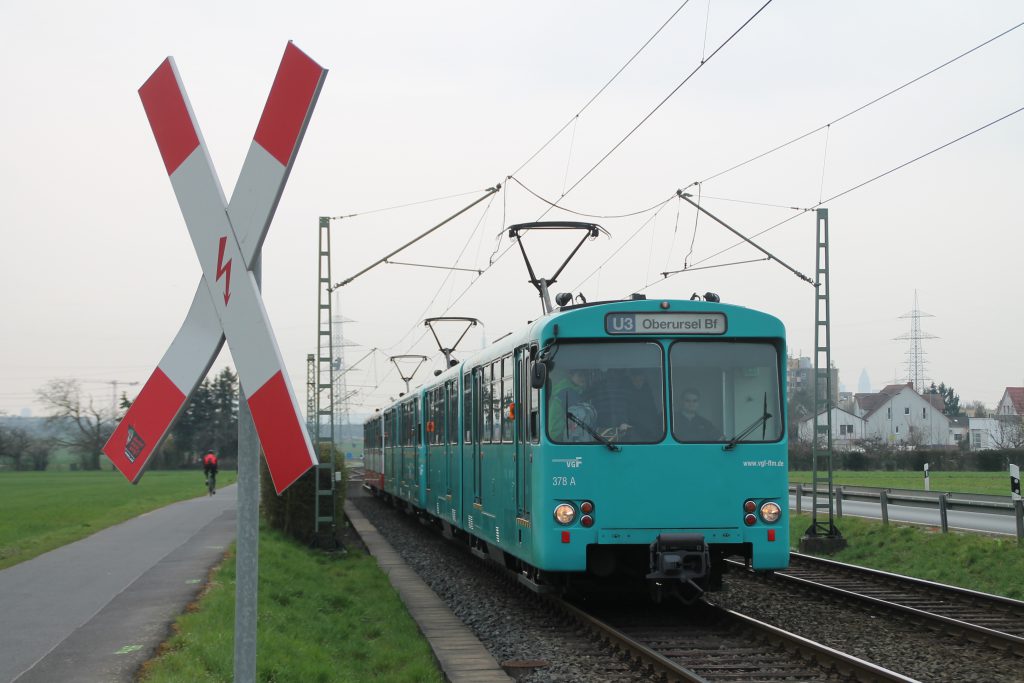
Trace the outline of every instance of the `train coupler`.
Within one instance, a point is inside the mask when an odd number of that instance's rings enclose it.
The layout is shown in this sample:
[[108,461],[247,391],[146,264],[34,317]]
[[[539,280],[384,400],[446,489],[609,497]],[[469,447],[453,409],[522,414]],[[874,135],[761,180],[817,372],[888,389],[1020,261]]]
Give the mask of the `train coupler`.
[[691,602],[703,595],[710,568],[709,549],[702,534],[678,533],[660,534],[650,546],[650,571],[646,576],[656,602],[660,600],[663,594],[672,594],[687,602]]

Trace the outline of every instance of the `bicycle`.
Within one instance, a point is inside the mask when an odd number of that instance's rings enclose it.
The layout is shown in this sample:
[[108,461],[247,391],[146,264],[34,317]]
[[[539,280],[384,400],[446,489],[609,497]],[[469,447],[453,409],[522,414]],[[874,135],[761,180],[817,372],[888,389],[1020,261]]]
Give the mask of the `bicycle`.
[[206,484],[208,491],[208,496],[216,495],[215,484],[216,476],[216,472],[211,472],[206,473]]

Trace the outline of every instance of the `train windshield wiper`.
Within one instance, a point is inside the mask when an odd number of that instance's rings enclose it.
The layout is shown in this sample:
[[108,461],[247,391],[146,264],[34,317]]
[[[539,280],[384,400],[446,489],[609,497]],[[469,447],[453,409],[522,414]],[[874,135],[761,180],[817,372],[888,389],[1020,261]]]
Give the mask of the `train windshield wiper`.
[[763,414],[741,432],[728,441],[724,447],[723,445],[723,450],[733,450],[740,441],[759,426],[763,426],[762,433],[762,441],[764,440],[767,426],[767,422],[772,416],[767,410],[767,392],[764,393]]
[[572,413],[567,413],[567,417],[572,421],[581,427],[591,435],[599,442],[606,446],[610,450],[614,452],[621,451],[620,447],[602,435],[584,421]]

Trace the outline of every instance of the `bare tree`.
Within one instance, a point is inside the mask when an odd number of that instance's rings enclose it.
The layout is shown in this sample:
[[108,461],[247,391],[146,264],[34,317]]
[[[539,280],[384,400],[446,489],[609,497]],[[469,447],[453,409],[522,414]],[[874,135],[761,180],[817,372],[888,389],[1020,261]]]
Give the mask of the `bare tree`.
[[1000,449],[1020,448],[1024,447],[1024,425],[1020,416],[1010,415],[997,416],[998,427],[997,433],[994,438],[995,444]]
[[988,416],[989,412],[983,401],[975,400],[968,403],[966,407],[969,412],[973,413],[973,417],[982,418]]
[[51,380],[36,392],[39,399],[49,410],[48,423],[59,427],[56,442],[67,447],[79,455],[83,469],[99,470],[101,450],[115,427],[118,416],[110,409],[96,406],[91,395],[84,397],[78,381],[74,379],[60,378]]
[[48,464],[52,445],[49,439],[33,435],[20,428],[9,428],[5,426],[0,426],[0,462],[8,461],[15,470],[45,470]]

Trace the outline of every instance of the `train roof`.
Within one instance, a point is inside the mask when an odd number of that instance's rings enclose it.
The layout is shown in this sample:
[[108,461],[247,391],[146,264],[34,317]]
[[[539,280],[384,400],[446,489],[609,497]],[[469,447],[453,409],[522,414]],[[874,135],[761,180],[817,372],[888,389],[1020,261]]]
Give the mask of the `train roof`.
[[556,339],[569,339],[585,337],[573,329],[580,325],[592,327],[596,322],[602,324],[607,313],[651,313],[664,312],[687,313],[724,313],[728,322],[729,336],[776,337],[785,338],[784,324],[777,317],[761,311],[727,303],[680,299],[628,299],[611,301],[590,302],[560,307],[517,330],[504,335],[482,349],[472,352],[456,364],[431,377],[412,389],[408,394],[382,407],[381,411],[408,400],[412,396],[458,376],[468,369],[497,359],[532,341],[544,344]]

